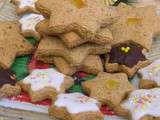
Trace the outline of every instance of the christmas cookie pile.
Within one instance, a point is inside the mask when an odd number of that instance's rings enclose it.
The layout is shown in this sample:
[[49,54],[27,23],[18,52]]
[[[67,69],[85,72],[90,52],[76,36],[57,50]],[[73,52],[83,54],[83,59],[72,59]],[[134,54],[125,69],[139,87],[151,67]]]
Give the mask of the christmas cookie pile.
[[[53,102],[49,109],[49,115],[64,120],[104,120],[104,113],[113,114],[113,111],[117,116],[121,116],[133,120],[160,120],[160,106],[158,101],[160,100],[160,71],[160,59],[152,63],[146,57],[146,53],[151,49],[153,38],[158,36],[160,32],[160,18],[157,14],[155,6],[135,7],[121,3],[117,6],[107,6],[114,4],[118,0],[32,0],[12,0],[12,3],[16,5],[16,11],[19,16],[19,21],[0,21],[0,49],[1,53],[0,58],[0,97],[14,96],[18,95],[22,91],[27,93],[30,97],[32,102],[40,102],[48,99]],[[139,90],[135,88],[129,80],[138,72],[140,81],[139,86]],[[109,112],[104,112],[107,108]],[[23,58],[15,59],[20,56]],[[23,55],[29,55],[27,57]],[[105,108],[104,106],[109,106]]]

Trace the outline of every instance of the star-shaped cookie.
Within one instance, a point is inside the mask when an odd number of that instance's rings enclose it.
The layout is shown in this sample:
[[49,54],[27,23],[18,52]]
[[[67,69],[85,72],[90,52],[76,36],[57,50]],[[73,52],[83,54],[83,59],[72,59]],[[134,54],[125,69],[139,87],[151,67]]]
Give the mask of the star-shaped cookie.
[[[111,15],[113,15],[111,11],[107,9],[103,0],[61,0],[55,1],[47,0],[39,0],[36,2],[36,6],[39,11],[43,14],[47,16],[50,16],[49,29],[50,30],[54,33],[61,33],[73,31],[77,32],[83,38],[93,39],[93,36],[94,38],[96,32],[102,27],[106,26],[106,24],[113,22],[112,19],[116,17]],[[63,6],[62,4],[63,2]]]
[[133,86],[131,84],[128,80],[127,75],[123,73],[119,73],[111,74],[104,72],[100,72],[97,77],[93,79],[82,83],[82,86],[85,92],[91,97],[96,99],[102,103],[103,105],[107,105],[106,104],[113,108],[119,105],[124,98],[126,97],[127,93],[131,92],[133,90]]
[[28,92],[31,98],[32,102],[42,101],[46,99],[52,99],[54,100],[59,93],[64,93],[66,89],[67,89],[73,85],[73,80],[72,78],[61,73],[52,68],[47,68],[49,69],[36,69],[32,71],[32,73],[21,81],[19,83],[24,91]]
[[33,51],[33,47],[20,33],[20,31],[19,26],[17,22],[11,22],[7,21],[3,22],[1,20],[0,25],[0,54],[1,52],[0,59],[0,66],[4,68],[9,68],[12,64],[16,56],[25,55],[25,54],[29,54]]
[[114,42],[112,43],[115,44],[122,43],[130,41],[134,42],[142,46],[148,50],[151,48],[152,42],[153,37],[156,37],[160,31],[160,23],[159,25],[160,18],[157,14],[156,7],[154,6],[138,7],[136,7],[129,6],[122,4],[116,9],[118,9],[120,16],[117,22],[108,26],[109,30],[113,33]]
[[160,90],[159,88],[155,88],[153,89],[148,90],[146,89],[141,89],[133,91],[126,100],[121,103],[120,107],[116,110],[118,115],[121,115],[133,120],[159,120],[160,118],[160,103],[159,105],[160,97]]
[[17,13],[17,14],[21,15],[27,13],[40,13],[38,12],[40,11],[36,10],[35,6],[35,2],[38,0],[12,0],[12,1],[17,7],[16,11]]
[[89,43],[84,44],[78,47],[71,49],[67,48],[63,43],[58,37],[44,37],[41,41],[35,54],[35,57],[39,60],[41,60],[41,57],[47,57],[52,56],[52,57],[56,56],[58,57],[62,57],[66,60],[73,66],[80,66],[87,56],[90,54],[94,55],[99,54],[103,54],[109,52],[110,49],[110,45],[100,45]]

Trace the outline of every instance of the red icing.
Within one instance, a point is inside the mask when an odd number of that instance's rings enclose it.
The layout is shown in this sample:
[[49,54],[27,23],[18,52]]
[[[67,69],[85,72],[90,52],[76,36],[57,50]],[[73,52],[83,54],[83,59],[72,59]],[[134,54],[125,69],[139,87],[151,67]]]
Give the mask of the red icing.
[[24,92],[21,93],[21,94],[15,97],[10,97],[9,99],[14,101],[21,102],[31,103],[37,105],[50,106],[51,106],[51,100],[45,100],[41,102],[38,102],[32,103],[30,98],[28,94]]
[[78,72],[78,74],[80,77],[81,78],[87,77],[89,75],[86,73],[82,72]]
[[107,106],[102,106],[100,110],[101,110],[101,112],[105,115],[109,115],[110,116],[115,115],[112,109]]

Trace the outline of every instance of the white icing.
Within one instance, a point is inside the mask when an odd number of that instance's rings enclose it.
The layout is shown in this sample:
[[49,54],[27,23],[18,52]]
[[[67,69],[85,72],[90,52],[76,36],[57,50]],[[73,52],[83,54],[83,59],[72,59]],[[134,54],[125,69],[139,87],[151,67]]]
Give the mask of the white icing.
[[20,3],[19,8],[23,8],[28,6],[31,7],[35,8],[35,2],[38,0],[19,0]]
[[31,88],[33,91],[37,91],[43,89],[45,87],[51,87],[55,89],[59,92],[62,84],[64,81],[65,74],[64,76],[63,74],[58,72],[54,69],[50,68],[51,69],[36,69],[32,71],[32,73],[23,80],[23,83],[27,84],[31,84]]
[[83,112],[95,111],[99,111],[99,109],[97,105],[98,104],[97,100],[94,99],[86,96],[80,93],[71,93],[69,94],[60,94],[58,95],[58,99],[56,100],[55,105],[57,107],[66,107],[66,109],[67,109],[69,113],[74,114],[80,113]]
[[150,115],[156,117],[160,117],[160,88],[153,88],[155,89],[147,90],[143,89],[139,90],[137,90],[131,93],[129,99],[123,102],[121,106],[124,108],[129,110],[132,114],[132,119],[135,120],[139,120],[146,115]]
[[36,31],[35,28],[38,23],[43,20],[44,20],[44,17],[42,15],[36,14],[30,13],[32,14],[27,14],[23,16],[22,17],[19,21],[21,24],[21,28],[23,31],[27,30]]
[[148,66],[139,70],[139,73],[142,75],[143,79],[155,81],[159,86],[160,84],[160,59],[158,60],[157,60]]

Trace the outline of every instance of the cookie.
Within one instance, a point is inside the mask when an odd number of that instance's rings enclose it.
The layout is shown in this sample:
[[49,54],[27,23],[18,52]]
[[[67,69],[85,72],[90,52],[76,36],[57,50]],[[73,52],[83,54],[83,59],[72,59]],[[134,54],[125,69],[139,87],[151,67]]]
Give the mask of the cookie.
[[0,25],[0,54],[1,52],[0,59],[0,66],[6,69],[11,67],[12,64],[16,56],[20,56],[22,55],[29,54],[33,51],[33,47],[20,33],[19,24],[18,26],[17,22],[9,21],[11,22],[7,21],[2,22],[1,20]]
[[156,88],[148,90],[144,89],[141,89],[133,91],[126,100],[121,103],[120,107],[116,108],[118,110],[115,110],[117,114],[129,118],[127,119],[138,120],[159,120],[160,118],[160,111],[159,113],[160,107],[159,101],[160,99],[160,90],[159,88]]
[[51,64],[55,64],[55,65],[58,70],[59,71],[64,74],[66,75],[70,75],[68,76],[72,75],[78,71],[81,71],[92,74],[98,74],[99,72],[103,72],[103,67],[102,62],[99,56],[97,55],[89,55],[84,61],[81,66],[77,67],[71,66],[66,60],[61,57],[54,57],[42,58],[42,61],[46,63],[47,62],[49,62]]
[[112,47],[111,51],[108,55],[105,65],[106,71],[109,72],[123,72],[127,74],[130,78],[141,68],[146,66],[150,63],[147,59],[143,53],[143,49],[142,47],[137,45],[133,43],[123,43],[125,44],[120,44]]
[[49,115],[51,116],[55,116],[57,118],[65,120],[98,120],[103,120],[104,118],[103,114],[100,111],[99,107],[100,105],[98,101],[92,98],[86,96],[80,93],[72,93],[68,94],[59,94],[56,100],[51,107],[50,109],[49,107]]
[[159,23],[160,17],[155,13],[157,13],[156,8],[155,6],[137,7],[128,6],[123,4],[124,5],[120,5],[120,8],[117,8],[120,16],[118,20],[114,23],[108,26],[108,28],[113,34],[113,36],[114,40],[113,45],[123,43],[129,41],[135,42],[148,50],[150,50],[152,43],[152,38],[157,36],[160,30],[159,31],[160,27]]
[[[80,45],[84,43],[89,42],[103,45],[104,44],[111,44],[112,40],[113,40],[112,33],[106,28],[102,28],[94,35],[96,36],[92,39],[85,39],[81,38],[78,34],[72,31],[72,32],[65,33],[63,34],[59,34],[59,36],[62,40],[65,45],[69,48],[72,48]],[[50,20],[46,19],[37,24],[36,29],[40,34],[45,35],[53,35],[51,36],[56,35],[50,31],[49,30],[49,21]]]
[[40,21],[44,20],[44,17],[42,15],[38,14],[30,13],[32,14],[27,14],[21,17],[19,21],[21,25],[22,34],[26,37],[34,37],[38,39],[40,39],[40,34],[36,31],[35,27]]
[[91,97],[97,99],[100,103],[101,101],[102,105],[107,105],[113,108],[119,105],[124,98],[125,98],[127,94],[133,90],[133,86],[131,84],[128,80],[127,75],[123,73],[119,73],[111,74],[104,72],[100,72],[97,76],[97,77],[91,80],[83,82],[82,85],[83,88],[85,93],[86,93]]
[[159,59],[155,61],[146,67],[139,70],[138,73],[140,74],[141,78],[139,87],[141,88],[145,88],[145,89],[149,88],[158,87],[160,86],[160,77],[159,79],[160,75],[160,59]]
[[[92,39],[96,36],[95,35],[100,28],[105,26],[114,21],[115,17],[117,18],[117,15],[115,16],[114,12],[108,8],[106,8],[103,0],[84,0],[86,1],[80,0],[71,0],[73,1],[67,0],[52,1],[50,0],[38,0],[36,3],[36,8],[44,15],[48,17],[50,17],[49,26],[49,31],[51,31],[53,33],[62,33],[67,32],[74,31],[80,35],[83,39]],[[61,7],[61,6],[63,2],[64,7]],[[67,18],[67,22],[66,20]]]
[[54,100],[59,93],[64,93],[66,89],[67,89],[73,85],[73,79],[70,77],[58,72],[54,69],[52,68],[48,68],[50,69],[36,69],[32,71],[32,73],[21,81],[19,83],[24,91],[25,91],[30,95],[32,102],[42,101],[46,99],[52,99]]
[[35,54],[35,58],[36,56],[37,60],[39,60],[44,57],[49,57],[53,56],[57,57],[61,57],[63,58],[73,66],[80,66],[86,57],[90,54],[102,54],[110,51],[110,46],[108,45],[100,45],[88,43],[82,45],[78,47],[72,49],[68,49],[61,41],[62,40],[57,37],[44,37],[41,41]]
[[28,13],[40,13],[38,12],[40,11],[36,10],[35,6],[35,2],[38,0],[11,0],[16,6],[16,11],[18,15],[20,15]]
[[19,85],[17,85],[16,81],[16,77],[13,71],[9,69],[0,69],[0,97],[7,97],[14,96],[18,95],[21,91],[21,89]]

